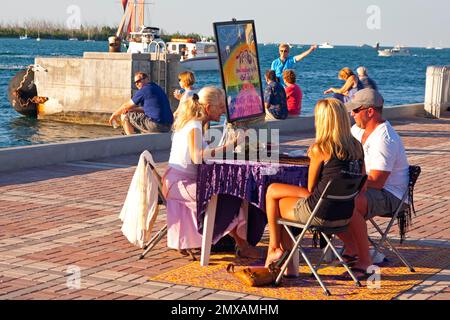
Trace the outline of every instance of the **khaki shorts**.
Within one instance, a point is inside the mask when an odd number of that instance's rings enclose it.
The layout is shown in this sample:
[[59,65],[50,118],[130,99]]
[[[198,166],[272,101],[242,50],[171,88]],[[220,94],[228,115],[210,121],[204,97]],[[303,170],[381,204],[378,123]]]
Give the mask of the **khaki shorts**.
[[396,197],[392,194],[384,189],[380,190],[368,188],[365,194],[368,202],[368,210],[367,214],[365,218],[366,220],[373,217],[378,216],[384,216],[388,215],[393,214],[400,204],[401,200]]
[[162,132],[169,132],[171,129],[171,125],[161,124],[157,123],[153,121],[142,112],[130,112],[125,115],[124,120],[129,122],[134,128],[143,133]]
[[[296,220],[303,224],[307,223],[311,215],[311,211],[307,202],[307,198],[301,198],[297,203],[294,209],[294,213]],[[311,226],[321,226],[325,227],[332,228],[342,227],[348,225],[350,221],[350,219],[337,220],[333,221],[326,220],[320,219],[322,218],[315,217],[312,222]]]

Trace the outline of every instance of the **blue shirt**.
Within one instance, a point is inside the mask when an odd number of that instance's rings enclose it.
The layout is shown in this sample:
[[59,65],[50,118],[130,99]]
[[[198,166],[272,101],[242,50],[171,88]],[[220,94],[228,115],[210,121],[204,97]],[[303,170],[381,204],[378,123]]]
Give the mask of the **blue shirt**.
[[282,77],[283,71],[290,69],[293,69],[294,65],[296,62],[295,58],[291,56],[288,56],[283,64],[280,58],[278,58],[272,62],[271,69],[275,71],[276,75],[279,79],[281,84],[285,87],[286,86],[284,82]]
[[288,114],[287,102],[285,90],[281,84],[276,82],[270,82],[266,87],[264,93],[264,101],[270,105],[267,110],[277,119],[283,120],[287,118]]
[[173,120],[174,120],[169,101],[167,96],[161,87],[155,83],[151,82],[142,87],[139,91],[136,92],[132,99],[133,103],[138,106],[143,107],[145,115],[153,121],[160,124],[164,124],[169,125],[173,124]]

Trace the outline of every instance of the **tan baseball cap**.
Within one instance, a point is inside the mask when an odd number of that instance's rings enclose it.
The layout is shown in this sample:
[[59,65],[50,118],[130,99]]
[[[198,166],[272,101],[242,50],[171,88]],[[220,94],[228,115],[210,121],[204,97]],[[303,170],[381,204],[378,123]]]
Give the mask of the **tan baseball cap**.
[[357,92],[353,97],[351,101],[345,104],[347,110],[350,111],[354,110],[362,106],[367,107],[382,108],[384,104],[384,100],[382,96],[378,91],[368,88],[366,88]]

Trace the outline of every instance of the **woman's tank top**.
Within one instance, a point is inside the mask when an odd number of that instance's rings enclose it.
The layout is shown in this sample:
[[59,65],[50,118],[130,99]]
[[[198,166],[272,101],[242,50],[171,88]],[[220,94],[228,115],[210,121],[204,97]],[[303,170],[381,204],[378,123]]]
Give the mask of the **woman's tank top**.
[[[307,202],[311,211],[312,212],[319,201],[320,197],[329,181],[335,178],[340,178],[361,176],[363,164],[363,160],[340,160],[334,157],[332,157],[329,161],[324,164],[319,175],[319,180],[311,195],[308,197]],[[324,220],[331,221],[347,219],[351,218],[354,208],[354,201],[336,202],[325,200],[320,211],[317,213],[316,217]]]

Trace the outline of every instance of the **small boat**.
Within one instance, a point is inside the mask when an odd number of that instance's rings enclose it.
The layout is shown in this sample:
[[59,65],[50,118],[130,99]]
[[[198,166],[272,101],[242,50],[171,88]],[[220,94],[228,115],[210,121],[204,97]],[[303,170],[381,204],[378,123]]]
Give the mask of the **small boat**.
[[167,49],[168,53],[181,55],[180,63],[185,68],[194,71],[212,71],[219,70],[219,64],[218,60],[217,47],[215,42],[204,39],[201,41],[197,41],[194,39],[172,39],[172,41],[167,43]]
[[160,29],[155,27],[142,26],[138,32],[130,32],[127,41],[128,43],[124,45],[126,45],[128,53],[148,53],[160,51],[161,49],[165,49],[165,45],[164,41],[160,37]]
[[410,51],[406,48],[402,46],[398,45],[397,44],[394,48],[388,49],[379,50],[378,52],[378,56],[382,57],[401,56],[409,56],[411,55]]
[[19,39],[22,40],[28,40],[32,38],[28,37],[27,32],[24,36],[20,36]]
[[39,30],[38,33],[38,38],[37,36],[36,41],[39,41],[37,42],[41,41],[40,34]]
[[85,42],[92,43],[90,42],[95,42],[95,40],[91,39],[90,36],[90,31],[88,31],[88,39],[85,40]]
[[320,49],[330,49],[334,48],[334,46],[327,42],[326,42],[324,43],[323,43],[320,45],[319,46]]
[[72,37],[67,40],[69,41],[79,41],[78,38]]
[[433,49],[438,50],[443,50],[443,48],[441,47],[436,47]]

